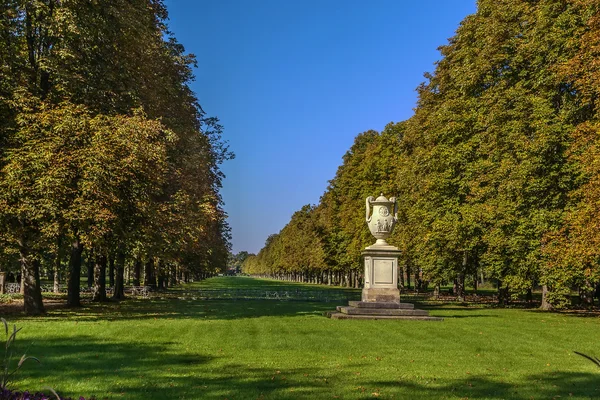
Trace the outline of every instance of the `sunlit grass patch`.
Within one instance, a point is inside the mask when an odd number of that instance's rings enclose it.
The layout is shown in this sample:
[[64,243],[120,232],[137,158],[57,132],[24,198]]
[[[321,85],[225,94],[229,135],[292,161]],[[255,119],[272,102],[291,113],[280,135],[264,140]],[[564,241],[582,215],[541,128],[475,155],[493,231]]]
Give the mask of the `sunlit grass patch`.
[[[18,344],[40,359],[43,364],[26,366],[16,384],[19,388],[36,390],[49,386],[68,396],[84,395],[112,399],[353,399],[376,398],[417,399],[546,399],[554,397],[588,399],[600,396],[600,374],[595,366],[572,351],[600,356],[600,345],[593,339],[600,334],[600,321],[596,318],[522,310],[451,305],[430,307],[431,315],[444,317],[444,322],[329,320],[321,313],[336,306],[330,303],[266,300],[194,300],[163,296],[161,298],[129,300],[121,303],[91,304],[76,310],[51,310],[47,316],[11,318],[21,328]],[[223,278],[204,281],[202,287],[263,287],[272,283],[248,278]]]

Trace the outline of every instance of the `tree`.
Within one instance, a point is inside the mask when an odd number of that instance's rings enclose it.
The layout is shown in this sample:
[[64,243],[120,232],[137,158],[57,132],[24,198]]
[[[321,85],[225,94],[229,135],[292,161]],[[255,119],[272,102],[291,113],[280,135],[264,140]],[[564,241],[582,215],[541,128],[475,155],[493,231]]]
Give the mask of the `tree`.
[[[68,304],[79,306],[79,280],[83,246],[98,255],[96,269],[104,268],[104,257],[117,258],[116,297],[122,298],[123,271],[126,257],[144,258],[157,267],[166,263],[186,263],[185,268],[196,273],[223,267],[229,250],[229,229],[219,193],[223,176],[219,168],[220,164],[233,156],[221,138],[222,128],[216,118],[206,116],[189,86],[195,61],[174,38],[166,27],[167,12],[161,0],[114,1],[108,4],[83,1],[34,0],[26,2],[10,1],[2,4],[3,18],[0,22],[0,140],[2,144],[0,188],[0,221],[6,229],[4,254],[11,258],[20,253],[22,268],[34,294],[25,306],[31,312],[42,312],[41,299],[36,283],[37,260],[51,248],[55,248],[56,265],[60,265],[61,243],[68,241],[71,245]],[[98,299],[102,298],[102,275],[96,285]],[[158,256],[163,264],[149,261]]]

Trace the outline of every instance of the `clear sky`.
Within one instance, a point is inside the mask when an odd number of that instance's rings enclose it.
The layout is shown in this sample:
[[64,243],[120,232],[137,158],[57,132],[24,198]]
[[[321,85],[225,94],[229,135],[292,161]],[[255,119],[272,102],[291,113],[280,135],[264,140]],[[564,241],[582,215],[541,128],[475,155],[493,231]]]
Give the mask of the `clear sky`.
[[453,36],[462,19],[476,10],[476,0],[165,0],[170,16],[169,28],[186,49],[197,56],[196,81],[191,85],[208,115],[219,117],[224,127],[224,137],[237,157],[221,167],[226,176],[222,193],[233,236],[233,251],[259,252],[269,234],[280,232],[292,214],[306,204],[317,204],[357,134],[370,129],[382,130],[387,123],[405,120],[411,116],[416,103],[416,87],[424,81],[423,73],[434,71],[434,64],[440,57],[437,48]]

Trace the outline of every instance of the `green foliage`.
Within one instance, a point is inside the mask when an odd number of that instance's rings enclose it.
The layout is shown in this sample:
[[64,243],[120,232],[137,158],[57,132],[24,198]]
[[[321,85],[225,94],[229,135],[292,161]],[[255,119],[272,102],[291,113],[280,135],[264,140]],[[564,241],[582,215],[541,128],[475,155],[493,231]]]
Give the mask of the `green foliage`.
[[107,4],[85,0],[4,1],[0,26],[0,201],[1,249],[3,264],[25,272],[25,308],[32,313],[43,312],[39,290],[39,264],[55,264],[58,272],[68,244],[76,243],[70,262],[71,276],[78,276],[81,253],[84,247],[98,255],[149,260],[159,258],[164,263],[176,264],[185,274],[198,274],[224,269],[229,249],[229,229],[219,193],[223,177],[219,165],[233,156],[221,139],[222,127],[216,118],[205,115],[189,85],[193,77],[194,56],[187,53],[168,30],[166,9],[162,1],[120,0]]
[[[558,1],[546,0],[535,2],[481,0],[476,13],[465,18],[449,42],[440,48],[442,58],[418,90],[419,97],[414,116],[401,123],[388,125],[381,133],[369,131],[358,135],[318,206],[314,217],[324,255],[320,268],[328,270],[360,270],[360,250],[371,241],[360,210],[365,197],[383,192],[399,199],[400,222],[390,241],[402,250],[402,264],[406,271],[420,268],[426,280],[437,283],[454,282],[461,288],[466,278],[481,275],[496,281],[500,290],[523,294],[539,284],[549,288],[547,300],[554,307],[565,307],[568,291],[577,286],[589,292],[600,280],[600,238],[597,223],[600,174],[598,100],[600,89],[598,74],[600,39],[600,5],[597,0]],[[276,257],[276,261],[264,264],[263,271],[276,271],[282,261]],[[294,241],[297,237],[282,231],[280,242]],[[307,268],[298,263],[294,270],[303,271]]]

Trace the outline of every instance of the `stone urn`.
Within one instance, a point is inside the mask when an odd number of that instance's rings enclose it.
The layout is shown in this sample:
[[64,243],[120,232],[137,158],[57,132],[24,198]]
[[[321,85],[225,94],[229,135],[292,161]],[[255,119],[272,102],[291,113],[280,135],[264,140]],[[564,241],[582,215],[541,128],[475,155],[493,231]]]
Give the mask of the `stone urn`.
[[371,233],[377,240],[373,247],[385,246],[389,246],[386,240],[391,234],[398,219],[397,216],[397,206],[395,197],[390,197],[388,200],[382,193],[376,200],[373,196],[369,196],[366,200],[366,221]]

